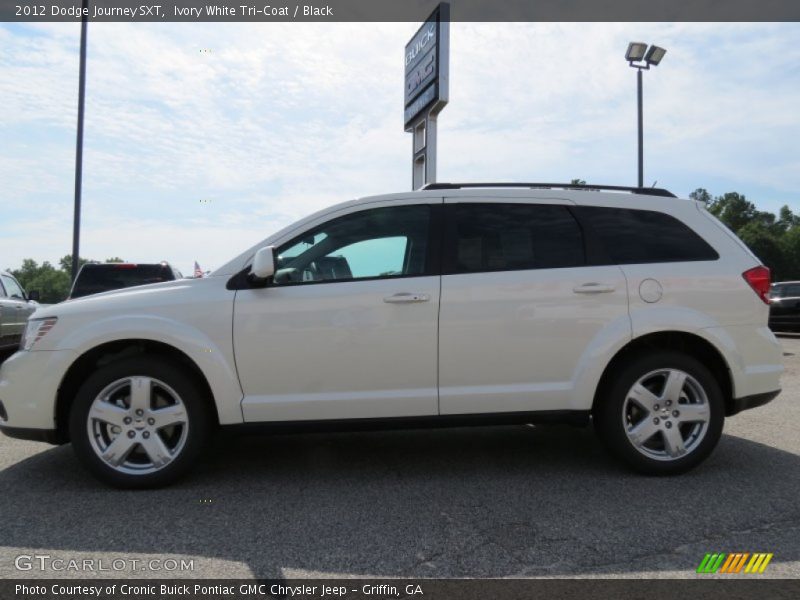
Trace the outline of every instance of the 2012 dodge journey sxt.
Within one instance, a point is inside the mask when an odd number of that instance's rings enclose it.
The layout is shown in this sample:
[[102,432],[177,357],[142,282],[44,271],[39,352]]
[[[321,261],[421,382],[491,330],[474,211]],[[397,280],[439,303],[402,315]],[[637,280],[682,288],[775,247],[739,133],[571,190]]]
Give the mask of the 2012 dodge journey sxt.
[[700,203],[676,198],[664,190],[532,185],[513,186],[434,184],[421,191],[359,199],[329,208],[276,233],[202,279],[174,281],[96,295],[36,310],[19,349],[0,369],[0,427],[11,436],[61,443],[70,441],[81,462],[104,482],[123,487],[147,487],[170,483],[190,467],[215,427],[242,424],[468,424],[553,422],[592,423],[610,452],[638,471],[660,474],[683,472],[704,460],[718,443],[726,417],[767,402],[778,394],[782,352],[767,325],[770,271]]

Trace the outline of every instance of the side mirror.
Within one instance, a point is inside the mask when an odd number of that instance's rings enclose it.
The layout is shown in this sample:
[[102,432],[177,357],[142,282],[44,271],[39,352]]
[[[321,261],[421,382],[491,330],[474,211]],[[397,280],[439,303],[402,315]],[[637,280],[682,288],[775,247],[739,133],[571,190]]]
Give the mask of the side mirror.
[[39,302],[40,298],[40,294],[38,290],[33,290],[28,292],[28,294],[27,299],[30,301]]
[[274,275],[275,271],[274,248],[273,246],[268,246],[258,250],[254,257],[251,269],[251,276],[256,279],[260,280],[264,280]]

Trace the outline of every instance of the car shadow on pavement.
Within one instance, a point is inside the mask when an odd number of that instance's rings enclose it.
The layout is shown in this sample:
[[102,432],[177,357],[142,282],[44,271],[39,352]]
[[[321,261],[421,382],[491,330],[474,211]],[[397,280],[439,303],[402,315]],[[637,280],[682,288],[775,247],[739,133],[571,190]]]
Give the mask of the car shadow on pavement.
[[[771,548],[718,548],[720,540],[743,536],[744,542],[785,522],[797,528],[800,456],[726,434],[714,454],[692,473],[673,477],[647,477],[629,473],[606,455],[590,429],[515,426],[466,429],[235,437],[220,435],[192,475],[167,489],[135,492],[108,489],[81,470],[69,447],[47,449],[0,472],[0,539],[6,548],[40,548],[65,555],[98,553],[203,556],[192,577],[225,576],[213,566],[219,560],[245,563],[254,577],[279,578],[299,575],[410,577],[563,576],[593,573],[623,573],[639,569],[694,569],[705,551],[767,551]],[[782,560],[799,560],[783,551]]]

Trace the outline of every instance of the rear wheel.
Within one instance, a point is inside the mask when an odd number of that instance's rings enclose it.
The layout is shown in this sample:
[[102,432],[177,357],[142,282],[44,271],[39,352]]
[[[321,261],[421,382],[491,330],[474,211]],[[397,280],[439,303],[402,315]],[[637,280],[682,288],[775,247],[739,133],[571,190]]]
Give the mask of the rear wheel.
[[208,436],[210,420],[203,391],[178,363],[160,358],[142,356],[117,361],[101,368],[91,375],[78,392],[70,414],[70,434],[74,449],[81,462],[99,479],[115,487],[134,488],[157,487],[171,483],[186,472],[200,453]]
[[675,352],[659,352],[635,360],[617,371],[605,397],[599,399],[594,412],[595,424],[599,435],[613,454],[638,471],[650,474],[674,474],[687,471],[705,459],[719,442],[724,422],[724,404],[719,384],[706,367],[693,357]]

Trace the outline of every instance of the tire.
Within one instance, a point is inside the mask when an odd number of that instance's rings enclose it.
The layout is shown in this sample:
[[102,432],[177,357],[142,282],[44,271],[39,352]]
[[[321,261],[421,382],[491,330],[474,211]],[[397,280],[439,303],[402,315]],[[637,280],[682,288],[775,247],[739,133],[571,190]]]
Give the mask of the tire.
[[706,459],[719,442],[724,424],[724,401],[718,381],[703,364],[691,356],[677,352],[661,351],[636,358],[615,371],[603,397],[598,398],[593,414],[596,431],[611,453],[638,472],[653,475],[667,475],[683,473],[693,468]]
[[210,433],[211,419],[207,395],[180,364],[167,358],[144,355],[123,359],[99,368],[80,387],[70,411],[69,430],[73,448],[80,462],[99,480],[114,487],[133,489],[161,487],[175,481],[189,470],[205,446]]

